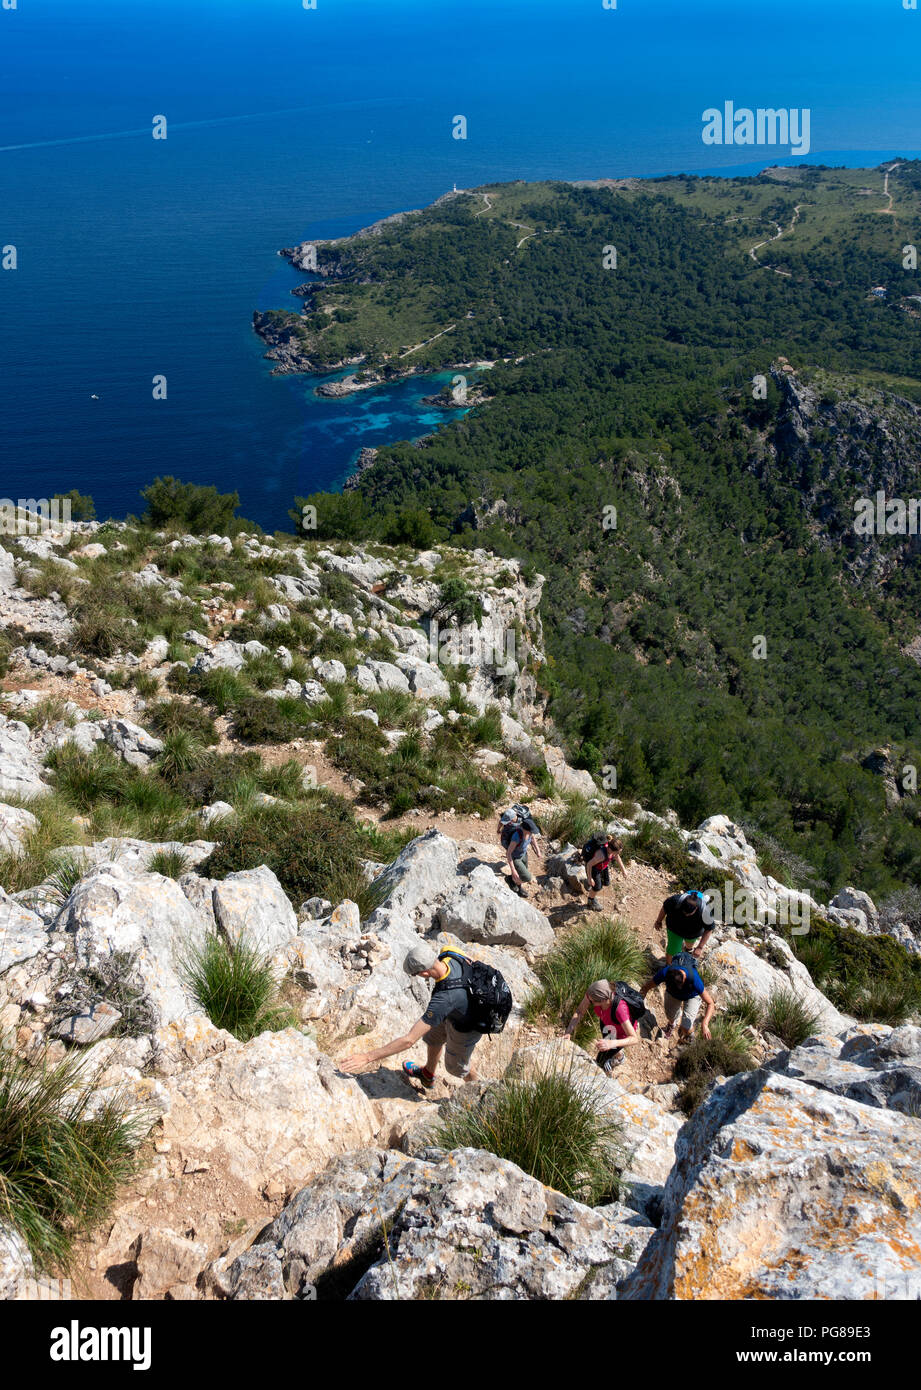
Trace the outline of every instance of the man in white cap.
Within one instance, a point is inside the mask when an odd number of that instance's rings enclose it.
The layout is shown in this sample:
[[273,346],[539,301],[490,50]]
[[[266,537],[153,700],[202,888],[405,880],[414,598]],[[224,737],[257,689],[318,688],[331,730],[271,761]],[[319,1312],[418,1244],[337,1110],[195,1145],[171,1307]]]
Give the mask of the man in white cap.
[[464,975],[463,958],[452,952],[437,953],[428,943],[421,941],[406,954],[402,968],[411,977],[436,981],[436,988],[422,1017],[406,1034],[377,1049],[351,1055],[338,1064],[343,1072],[359,1072],[374,1063],[407,1050],[424,1037],[427,1047],[427,1058],[424,1067],[407,1061],[402,1066],[407,1079],[418,1080],[424,1089],[432,1089],[442,1049],[446,1050],[445,1067],[450,1074],[466,1081],[477,1080],[477,1075],[471,1064],[472,1053],[483,1034],[466,1026],[470,1005],[468,992],[463,982]]

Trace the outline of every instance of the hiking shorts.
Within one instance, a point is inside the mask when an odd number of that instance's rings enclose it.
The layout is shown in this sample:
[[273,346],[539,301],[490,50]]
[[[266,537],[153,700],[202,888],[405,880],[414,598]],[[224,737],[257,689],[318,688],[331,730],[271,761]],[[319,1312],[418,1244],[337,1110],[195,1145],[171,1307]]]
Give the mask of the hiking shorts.
[[692,951],[700,941],[701,937],[686,940],[679,935],[668,928],[667,933],[666,954],[673,957],[684,951]]
[[448,1073],[465,1080],[470,1067],[473,1051],[483,1035],[478,1031],[466,1032],[460,1031],[449,1019],[431,1028],[423,1040],[429,1045],[440,1045],[445,1047],[445,1067]]
[[689,1032],[693,1029],[694,1024],[699,1013],[702,1000],[702,995],[695,995],[687,1001],[683,1001],[672,996],[666,992],[664,1003],[666,1016],[670,1024],[678,1024],[679,1028]]
[[610,871],[608,867],[595,866],[591,871],[592,888],[595,892],[599,892],[602,888],[610,885]]
[[521,880],[528,883],[532,882],[532,875],[528,865],[526,856],[519,858],[512,856],[512,862]]

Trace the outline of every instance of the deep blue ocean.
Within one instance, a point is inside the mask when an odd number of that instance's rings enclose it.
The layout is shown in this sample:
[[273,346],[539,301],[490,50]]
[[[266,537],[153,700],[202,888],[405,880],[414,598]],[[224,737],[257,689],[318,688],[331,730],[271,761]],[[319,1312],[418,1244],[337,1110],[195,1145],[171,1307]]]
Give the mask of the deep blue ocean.
[[[140,510],[139,488],[161,473],[240,492],[242,513],[269,528],[282,525],[294,495],[341,484],[360,446],[422,434],[446,418],[418,404],[432,383],[419,380],[338,402],[315,398],[313,379],[272,376],[250,322],[255,308],[298,306],[288,291],[301,279],[275,253],[301,239],[347,233],[393,211],[425,205],[446,190],[496,180],[750,171],[778,161],[775,152],[742,166],[739,149],[701,144],[701,113],[730,99],[737,105],[810,108],[812,117],[810,162],[853,165],[916,152],[921,144],[921,12],[904,10],[900,0],[776,0],[768,7],[727,0],[620,0],[615,10],[593,0],[317,0],[315,10],[293,0],[19,0],[15,10],[0,8],[0,246],[16,245],[19,268],[0,272],[0,496],[41,496],[75,487],[94,496],[100,517]],[[467,116],[467,141],[452,139],[452,117]],[[154,374],[167,377],[167,401],[152,398]],[[151,138],[153,118],[167,117],[168,139]]]

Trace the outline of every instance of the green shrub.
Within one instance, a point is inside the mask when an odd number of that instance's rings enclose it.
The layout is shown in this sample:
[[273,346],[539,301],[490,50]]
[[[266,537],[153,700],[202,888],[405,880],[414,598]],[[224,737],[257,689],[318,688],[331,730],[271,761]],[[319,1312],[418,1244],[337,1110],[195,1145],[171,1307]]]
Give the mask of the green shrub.
[[232,944],[213,934],[207,934],[201,946],[190,949],[182,965],[190,991],[216,1027],[227,1030],[244,1043],[264,1031],[279,1031],[296,1025],[292,1011],[279,1002],[279,989],[270,957],[242,940]]
[[306,791],[303,779],[304,767],[293,758],[271,766],[263,765],[259,781],[259,789],[268,794],[294,801],[301,799]]
[[0,1223],[7,1223],[22,1235],[39,1270],[67,1270],[76,1240],[90,1233],[105,1217],[121,1184],[135,1171],[135,1151],[145,1127],[140,1118],[114,1099],[98,1104],[92,1078],[80,1058],[68,1058],[54,1065],[27,1063],[0,1044]]
[[199,763],[184,773],[176,773],[170,785],[187,805],[196,807],[221,800],[235,804],[234,794],[242,781],[249,782],[254,793],[259,790],[273,791],[271,770],[264,767],[258,753],[254,750],[222,754],[209,750],[204,752]]
[[[147,505],[143,523],[156,529],[174,529],[200,536],[211,534],[227,535],[233,527],[234,515],[239,504],[238,493],[219,494],[215,487],[184,483],[171,476],[157,477],[149,486],[141,490],[141,495]],[[234,530],[244,523],[239,522]]]
[[289,714],[282,706],[282,701],[258,696],[253,696],[243,700],[235,709],[233,715],[233,734],[242,741],[257,743],[278,743],[290,741],[296,727]]
[[744,1071],[752,1070],[754,1064],[748,1045],[735,1022],[718,1017],[713,1022],[711,1039],[706,1039],[698,1032],[679,1053],[675,1061],[674,1077],[682,1086],[678,1102],[680,1109],[686,1114],[691,1114],[697,1108],[714,1078],[718,1076],[732,1076]]
[[632,835],[628,836],[625,845],[626,853],[631,860],[637,860],[673,875],[697,878],[699,866],[690,861],[683,841],[675,830],[663,827],[651,820],[643,820]]
[[459,577],[452,577],[445,580],[441,587],[438,601],[431,611],[430,617],[442,623],[456,622],[461,627],[481,620],[483,615],[482,599],[472,587]]
[[[589,984],[598,979],[623,980],[639,986],[648,972],[647,956],[631,929],[623,921],[600,918],[572,932],[534,966],[541,986],[528,1001],[527,1012],[530,1018],[549,1017],[555,1024],[565,1026],[575,1011]],[[584,1043],[595,1034],[598,1022],[590,1009],[576,1034],[576,1041]]]
[[38,821],[38,826],[24,835],[19,851],[0,853],[0,883],[8,893],[15,893],[35,886],[53,874],[60,863],[59,851],[62,846],[73,843],[79,836],[66,803],[57,795],[51,795],[30,803],[29,808]]
[[499,748],[502,744],[501,714],[497,709],[491,709],[476,718],[465,732],[472,746],[480,747]]
[[780,986],[773,990],[764,1009],[764,1026],[778,1037],[789,1048],[795,1048],[815,1033],[820,1016],[787,986]]
[[72,727],[76,724],[74,713],[66,711],[64,699],[58,695],[48,695],[35,704],[17,712],[17,717],[31,729],[36,730],[47,724],[62,722]]
[[[799,936],[787,933],[792,949],[811,972],[815,966],[824,992],[838,1008],[854,1014],[864,1020],[886,1022],[895,1017],[904,1017],[921,1007],[921,957],[911,955],[894,939],[885,935],[866,936],[847,926],[839,927],[813,913],[808,934]],[[872,1009],[880,1009],[879,1015],[873,1014]]]
[[320,597],[329,605],[343,611],[355,611],[357,595],[354,584],[342,573],[335,571],[325,571],[320,575],[319,584]]
[[[185,684],[203,700],[212,705],[219,714],[226,714],[252,695],[251,689],[241,677],[227,668],[217,668],[207,673],[190,675]],[[184,679],[180,676],[180,683]]]
[[[350,701],[349,691],[346,685],[332,682],[327,685],[327,697],[309,706],[309,714],[312,719],[325,726],[340,729],[344,727],[344,721],[348,720]],[[307,679],[314,679],[313,671]]]
[[74,625],[71,639],[75,651],[94,657],[109,659],[121,651],[128,651],[139,645],[137,631],[131,628],[122,614],[107,608],[103,602],[90,591],[75,604],[71,611]]
[[795,954],[808,971],[814,983],[820,988],[824,988],[825,982],[834,976],[837,963],[837,954],[833,941],[826,937],[808,935],[794,939]]
[[[76,489],[72,489],[65,493],[56,493],[53,500],[70,502],[70,520],[76,522],[91,521],[96,519],[94,499],[89,495],[83,495]],[[80,536],[80,543],[83,543],[84,538]]]
[[220,843],[199,869],[207,877],[223,878],[227,873],[266,864],[274,872],[295,905],[312,896],[322,896],[336,904],[357,891],[359,861],[369,856],[369,839],[356,824],[348,801],[324,790],[306,794],[302,805],[297,809],[279,805],[259,806],[219,823]]
[[450,1150],[466,1146],[486,1150],[517,1165],[542,1183],[570,1198],[595,1206],[615,1200],[621,1192],[621,1176],[627,1164],[622,1128],[617,1120],[600,1108],[598,1097],[589,1084],[569,1072],[551,1070],[530,1078],[509,1078],[489,1087],[477,1104],[452,1106],[433,1137],[437,1146]]
[[[366,706],[376,712],[382,725],[390,729],[402,729],[418,725],[421,721],[420,702],[413,696],[404,691],[394,690],[385,690],[377,692],[369,693],[366,700]],[[327,723],[326,719],[320,715],[321,722]]]
[[[362,494],[356,491],[339,493],[315,493],[306,498],[296,497],[293,508],[288,513],[299,535],[319,540],[343,540],[366,539],[374,534],[377,523],[370,520],[366,502]],[[316,511],[316,526],[305,530],[304,525],[305,509],[312,505]]]
[[243,678],[249,681],[256,689],[265,690],[283,685],[286,675],[280,664],[269,652],[246,656],[242,673]]
[[919,991],[917,985],[907,981],[888,982],[884,981],[870,981],[863,984],[854,982],[851,987],[838,992],[837,1002],[841,1008],[852,1014],[861,1021],[882,1023],[897,1027],[915,1014],[919,1006]]
[[56,900],[63,904],[86,872],[86,865],[82,856],[75,854],[55,856],[55,866],[47,878],[47,885],[50,892]]

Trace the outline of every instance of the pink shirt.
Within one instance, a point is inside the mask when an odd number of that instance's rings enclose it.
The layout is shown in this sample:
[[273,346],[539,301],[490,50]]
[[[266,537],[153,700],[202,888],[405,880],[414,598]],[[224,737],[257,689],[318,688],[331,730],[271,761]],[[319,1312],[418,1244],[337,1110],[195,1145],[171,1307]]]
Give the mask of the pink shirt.
[[621,1038],[632,1036],[634,1031],[628,1005],[625,1000],[620,1000],[617,1004],[612,1018],[611,1006],[595,1004],[592,1006],[600,1022],[603,1035]]

